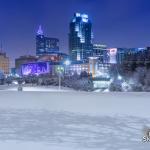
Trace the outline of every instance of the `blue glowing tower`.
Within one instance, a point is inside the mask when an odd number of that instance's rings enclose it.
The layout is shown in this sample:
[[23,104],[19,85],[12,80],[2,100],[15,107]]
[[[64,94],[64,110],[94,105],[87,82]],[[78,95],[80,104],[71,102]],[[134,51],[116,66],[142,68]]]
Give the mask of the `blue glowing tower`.
[[69,43],[70,57],[71,55],[72,60],[77,61],[87,61],[89,57],[93,55],[92,44],[92,24],[90,20],[89,19],[88,15],[86,14],[75,13],[73,18],[71,22],[70,23]]

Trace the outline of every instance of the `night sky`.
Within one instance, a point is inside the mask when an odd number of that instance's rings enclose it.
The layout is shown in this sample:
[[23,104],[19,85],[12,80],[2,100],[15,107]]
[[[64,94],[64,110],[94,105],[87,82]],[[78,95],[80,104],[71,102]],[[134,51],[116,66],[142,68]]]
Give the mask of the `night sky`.
[[12,60],[20,55],[35,54],[35,40],[36,30],[38,29],[38,25],[42,25],[44,30],[44,34],[50,37],[55,37],[60,39],[60,49],[64,52],[68,52],[68,41],[69,23],[74,13],[75,12],[88,13],[93,24],[94,41],[99,43],[106,44],[110,47],[139,47],[150,46],[150,0],[0,0],[0,40],[3,44],[3,48],[11,58]]

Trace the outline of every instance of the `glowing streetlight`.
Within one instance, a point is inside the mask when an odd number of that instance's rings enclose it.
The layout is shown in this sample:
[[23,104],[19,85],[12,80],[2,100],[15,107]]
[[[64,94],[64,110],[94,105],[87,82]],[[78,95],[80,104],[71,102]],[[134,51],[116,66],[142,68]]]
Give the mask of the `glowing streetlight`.
[[71,61],[69,60],[67,60],[63,63],[67,66],[69,66],[71,63]]
[[71,61],[68,59],[64,61],[65,69],[65,74],[67,74],[67,71],[70,65],[71,65]]
[[118,80],[122,80],[122,76],[118,75]]
[[61,76],[64,71],[64,68],[62,66],[58,66],[60,67],[57,67],[57,71],[59,78],[59,90],[61,90]]

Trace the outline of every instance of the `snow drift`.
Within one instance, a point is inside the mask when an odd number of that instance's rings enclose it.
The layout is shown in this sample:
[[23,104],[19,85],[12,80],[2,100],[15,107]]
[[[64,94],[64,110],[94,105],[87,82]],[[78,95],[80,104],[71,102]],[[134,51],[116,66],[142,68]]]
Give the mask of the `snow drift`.
[[131,150],[149,150],[150,143],[142,143],[142,137],[144,136],[143,129],[150,126],[150,116],[149,118],[150,111],[149,109],[150,103],[149,99],[150,93],[104,93],[70,92],[18,92],[2,91],[0,94],[0,147],[4,150],[14,149],[16,150],[23,149],[34,150],[32,149],[41,150],[47,150],[51,149],[56,150],[85,150],[89,149],[94,150]]

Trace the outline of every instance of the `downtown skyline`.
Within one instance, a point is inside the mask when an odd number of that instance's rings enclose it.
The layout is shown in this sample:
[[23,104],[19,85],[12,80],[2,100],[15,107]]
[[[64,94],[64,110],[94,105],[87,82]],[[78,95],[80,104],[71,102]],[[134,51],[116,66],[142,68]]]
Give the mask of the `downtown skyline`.
[[150,36],[150,32],[149,28],[150,24],[149,18],[150,14],[149,6],[150,2],[147,0],[134,0],[131,2],[128,0],[96,0],[93,2],[90,0],[70,0],[69,2],[66,0],[62,0],[60,3],[60,0],[45,0],[44,2],[41,0],[21,0],[23,1],[16,0],[12,1],[8,0],[0,0],[1,5],[0,6],[0,41],[3,45],[3,50],[13,59],[21,55],[25,55],[30,54],[34,55],[36,51],[35,50],[35,42],[36,32],[39,25],[42,25],[44,30],[44,34],[49,37],[59,38],[60,42],[60,51],[68,53],[69,52],[68,43],[69,24],[71,20],[74,13],[79,12],[88,14],[92,22],[93,26],[94,39],[94,43],[99,43],[108,45],[108,47],[140,47],[149,46]]

